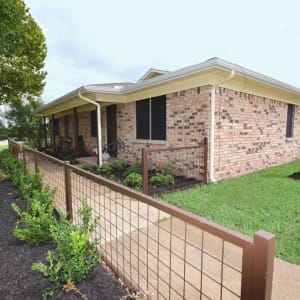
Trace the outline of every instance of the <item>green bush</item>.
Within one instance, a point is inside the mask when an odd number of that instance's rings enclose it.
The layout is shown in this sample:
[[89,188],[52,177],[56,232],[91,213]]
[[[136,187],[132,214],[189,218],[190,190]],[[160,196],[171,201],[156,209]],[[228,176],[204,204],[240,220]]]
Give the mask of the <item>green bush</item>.
[[8,151],[10,150],[5,150],[1,152],[0,159],[0,164],[3,169],[9,174],[13,183],[19,190],[19,195],[26,200],[32,197],[34,190],[42,190],[42,177],[39,172],[32,174],[25,171],[24,163],[22,161],[20,162]]
[[54,203],[52,198],[53,192],[42,191],[34,190],[32,198],[28,204],[27,209],[23,211],[13,202],[12,207],[15,212],[20,218],[16,223],[13,233],[15,237],[21,240],[35,245],[52,241],[52,236],[50,232],[50,227],[56,223],[56,221],[53,213],[54,209]]
[[133,187],[139,190],[141,189],[142,185],[142,175],[137,173],[131,172],[133,173],[128,174],[124,180],[124,184],[127,186]]
[[103,164],[102,166],[97,168],[96,173],[97,174],[104,175],[108,175],[112,173],[113,169],[111,165],[109,164]]
[[80,281],[85,278],[91,268],[93,268],[96,264],[101,255],[97,254],[97,250],[96,246],[99,240],[94,240],[88,244],[88,242],[97,224],[97,219],[92,223],[90,222],[91,214],[91,209],[87,204],[86,200],[83,200],[82,207],[79,211],[79,214],[82,218],[82,226],[75,225],[70,221],[63,217],[62,216],[60,222],[50,226],[50,231],[53,239],[57,247],[55,251],[48,251],[46,258],[47,263],[37,262],[32,265],[32,269],[40,272],[50,280],[53,285],[52,290],[62,287],[69,282],[76,284]]
[[161,168],[162,172],[169,174],[173,174],[174,172],[174,167],[172,162],[168,160],[169,161],[165,161],[162,165]]
[[136,160],[136,161],[132,166],[128,167],[124,174],[124,176],[126,176],[130,174],[131,173],[143,174],[142,173],[142,164],[140,160]]
[[171,174],[169,174],[164,172],[160,172],[155,175],[153,175],[150,179],[150,183],[151,185],[160,186],[166,186],[173,185],[175,181],[174,180],[174,176]]
[[96,166],[95,168],[95,165],[88,163],[82,163],[81,166],[81,168],[87,171],[91,171],[95,170]]
[[121,172],[123,172],[127,169],[128,165],[128,164],[123,161],[119,160],[115,160],[111,165],[113,169],[113,170]]

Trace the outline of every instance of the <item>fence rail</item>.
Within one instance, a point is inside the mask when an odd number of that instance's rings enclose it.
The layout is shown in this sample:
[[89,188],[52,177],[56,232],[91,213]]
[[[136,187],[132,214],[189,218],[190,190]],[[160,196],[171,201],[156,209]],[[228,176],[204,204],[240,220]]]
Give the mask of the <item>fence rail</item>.
[[96,229],[94,237],[102,237],[98,247],[104,254],[104,260],[119,276],[129,287],[152,295],[149,299],[252,299],[261,300],[271,299],[274,250],[274,235],[260,230],[251,238],[192,214],[162,201],[140,193],[61,161],[38,151],[21,146],[10,141],[10,149],[19,160],[25,160],[27,169],[33,172],[39,170],[43,175],[44,184],[56,188],[55,204],[57,209],[67,213],[74,223],[78,224],[82,222],[77,212],[81,205],[81,199],[86,198],[92,210],[92,217],[100,217],[100,221]]

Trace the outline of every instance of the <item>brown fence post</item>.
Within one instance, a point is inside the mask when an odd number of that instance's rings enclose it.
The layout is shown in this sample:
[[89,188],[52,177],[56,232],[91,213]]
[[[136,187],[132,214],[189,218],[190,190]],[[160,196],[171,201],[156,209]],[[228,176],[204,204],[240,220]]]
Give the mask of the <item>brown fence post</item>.
[[208,184],[208,139],[206,136],[204,139],[204,184]]
[[254,239],[253,262],[253,282],[253,299],[262,300],[271,300],[272,294],[273,267],[274,261],[274,254],[275,236],[267,231],[260,230],[254,234]]
[[37,173],[39,171],[38,166],[37,151],[37,149],[34,149],[34,153],[33,151],[34,155],[34,160],[35,172]]
[[142,151],[142,190],[144,194],[148,194],[148,153],[147,149],[143,148]]
[[24,172],[26,172],[26,156],[24,144],[22,148],[23,152],[22,150],[23,158],[24,168]]
[[68,218],[71,220],[73,219],[72,201],[72,197],[71,180],[71,170],[69,167],[70,164],[67,160],[64,165],[65,179],[65,186],[66,204],[66,209]]

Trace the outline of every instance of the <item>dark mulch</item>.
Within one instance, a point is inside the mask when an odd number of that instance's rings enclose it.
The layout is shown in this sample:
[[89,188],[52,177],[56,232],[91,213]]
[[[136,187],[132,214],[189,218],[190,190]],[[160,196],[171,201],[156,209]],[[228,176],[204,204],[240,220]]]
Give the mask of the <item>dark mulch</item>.
[[300,172],[297,172],[291,175],[289,176],[292,178],[296,180],[300,180]]
[[[9,180],[0,182],[0,300],[13,300],[26,299],[30,300],[41,299],[41,295],[46,288],[50,287],[50,282],[38,272],[30,270],[33,262],[44,260],[45,255],[49,249],[55,248],[50,244],[39,246],[31,246],[18,240],[12,236],[12,232],[17,218],[10,205],[14,202],[21,207],[25,206],[24,201],[17,199],[17,192]],[[78,285],[81,292],[86,295],[88,299],[114,299],[119,300],[121,296],[126,295],[123,289],[115,279],[113,275],[109,273],[100,264],[90,272],[85,280]],[[52,299],[82,299],[82,297],[73,292],[68,294],[62,290],[57,290]]]

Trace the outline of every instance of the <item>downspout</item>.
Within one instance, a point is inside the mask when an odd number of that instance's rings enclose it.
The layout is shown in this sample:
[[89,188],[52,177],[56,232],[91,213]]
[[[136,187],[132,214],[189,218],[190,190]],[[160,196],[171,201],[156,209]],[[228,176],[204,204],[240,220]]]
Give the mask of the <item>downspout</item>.
[[235,70],[231,69],[230,74],[222,81],[216,84],[211,86],[211,100],[210,121],[210,139],[209,143],[210,145],[209,150],[210,148],[209,155],[209,162],[210,160],[209,172],[210,180],[209,178],[210,183],[215,183],[216,181],[214,177],[214,150],[215,130],[215,91],[218,86],[230,80],[234,77],[235,73]]
[[86,97],[82,95],[80,91],[78,93],[78,97],[83,100],[96,106],[97,110],[97,120],[98,144],[98,163],[100,167],[102,164],[102,142],[101,123],[101,107],[99,103]]

